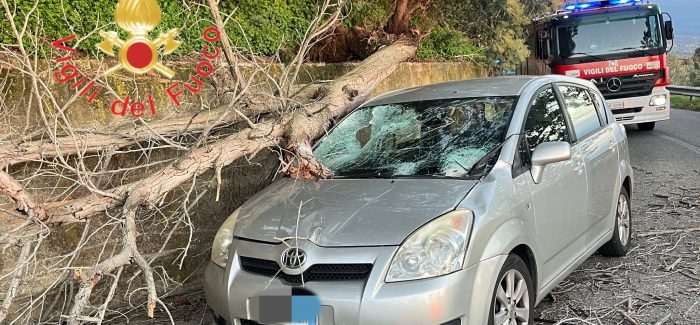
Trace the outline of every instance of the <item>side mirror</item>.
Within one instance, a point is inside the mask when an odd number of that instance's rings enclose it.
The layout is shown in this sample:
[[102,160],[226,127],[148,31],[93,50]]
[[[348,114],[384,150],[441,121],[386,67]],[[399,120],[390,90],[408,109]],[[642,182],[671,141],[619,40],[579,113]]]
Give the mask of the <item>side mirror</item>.
[[665,36],[667,40],[673,40],[674,38],[674,29],[672,21],[669,20],[664,22],[664,28]]
[[539,184],[543,179],[545,167],[550,164],[571,159],[571,147],[569,143],[565,142],[546,142],[537,146],[532,154],[531,163],[531,172],[534,183]]

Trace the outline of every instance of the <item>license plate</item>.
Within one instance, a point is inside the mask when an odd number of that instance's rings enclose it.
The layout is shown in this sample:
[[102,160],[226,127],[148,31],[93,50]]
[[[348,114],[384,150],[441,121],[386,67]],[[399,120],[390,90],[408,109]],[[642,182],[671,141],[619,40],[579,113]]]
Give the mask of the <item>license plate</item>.
[[615,102],[613,103],[609,103],[609,106],[611,110],[617,109],[621,109],[625,107],[624,102]]

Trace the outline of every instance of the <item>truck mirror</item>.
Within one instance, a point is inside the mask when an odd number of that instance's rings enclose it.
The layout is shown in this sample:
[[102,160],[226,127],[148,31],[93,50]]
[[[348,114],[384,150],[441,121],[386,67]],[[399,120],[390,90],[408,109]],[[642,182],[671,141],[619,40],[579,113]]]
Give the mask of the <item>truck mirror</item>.
[[665,21],[664,26],[666,40],[673,40],[674,38],[674,30],[672,21]]

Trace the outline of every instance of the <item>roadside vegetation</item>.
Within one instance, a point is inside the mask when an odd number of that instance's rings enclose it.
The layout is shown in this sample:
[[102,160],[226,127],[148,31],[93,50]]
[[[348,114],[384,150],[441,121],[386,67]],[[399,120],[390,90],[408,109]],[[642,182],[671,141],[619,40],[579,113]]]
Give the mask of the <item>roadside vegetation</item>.
[[[700,48],[697,48],[692,57],[686,58],[680,57],[673,55],[668,55],[671,77],[671,83],[675,85],[695,87],[700,87]],[[671,97],[671,106],[674,108],[700,111],[700,98],[696,98],[692,99],[686,96],[681,96],[675,95]]]
[[692,57],[681,57],[674,55],[669,55],[669,62],[672,84],[682,86],[700,87],[700,48],[698,48]]
[[[528,54],[524,41],[523,27],[533,18],[552,11],[563,0],[469,0],[461,1],[439,0],[357,0],[344,3],[338,25],[317,42],[308,59],[319,62],[340,62],[364,59],[382,46],[390,44],[400,38],[419,43],[418,60],[430,61],[467,60],[495,69],[509,69],[521,62]],[[320,0],[238,0],[234,1],[221,1],[219,5],[227,33],[233,45],[245,54],[263,57],[279,57],[284,63],[292,60],[308,26],[314,18]],[[115,0],[102,0],[70,2],[70,9],[64,6],[67,2],[60,0],[8,0],[8,10],[14,14],[15,23],[30,30],[38,28],[42,30],[41,42],[27,42],[27,48],[37,47],[40,54],[47,56],[51,52],[50,42],[74,33],[81,39],[77,46],[83,57],[103,57],[94,45],[101,41],[98,30],[119,30],[113,21]],[[206,45],[199,32],[213,21],[205,1],[184,0],[161,0],[161,22],[153,34],[176,28],[181,30],[179,38],[183,43],[171,57],[188,57]],[[12,30],[8,20],[2,19],[0,23],[0,44],[13,43]],[[119,35],[124,39],[128,35],[122,30]]]
[[696,111],[700,111],[700,98],[694,98],[692,101],[688,96],[683,96],[673,95],[671,98],[671,107],[681,109],[686,109]]

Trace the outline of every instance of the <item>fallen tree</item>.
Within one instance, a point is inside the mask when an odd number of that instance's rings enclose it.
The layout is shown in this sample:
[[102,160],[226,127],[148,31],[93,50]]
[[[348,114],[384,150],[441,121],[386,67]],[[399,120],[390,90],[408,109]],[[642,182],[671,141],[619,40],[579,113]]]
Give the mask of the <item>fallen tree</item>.
[[[176,189],[185,189],[179,199],[183,206],[173,212],[177,221],[156,255],[162,252],[175,229],[183,223],[193,228],[188,209],[202,197],[191,198],[197,177],[212,173],[218,201],[222,184],[222,169],[241,159],[251,159],[261,152],[268,150],[278,153],[283,171],[297,178],[323,178],[330,173],[313,159],[310,145],[331,127],[334,122],[364,102],[376,86],[394,71],[398,64],[412,58],[416,47],[407,43],[395,43],[376,52],[348,74],[308,91],[293,91],[296,77],[309,49],[329,30],[337,24],[343,2],[325,1],[308,29],[297,54],[279,77],[267,73],[269,64],[242,55],[224,43],[233,92],[230,100],[213,109],[186,116],[147,123],[141,119],[129,127],[77,130],[63,113],[71,102],[60,106],[44,79],[48,75],[39,69],[35,57],[23,45],[25,38],[39,38],[24,26],[12,24],[17,44],[2,49],[10,59],[3,64],[13,65],[31,80],[31,93],[43,122],[0,145],[0,190],[14,205],[14,211],[0,209],[0,247],[19,250],[14,267],[0,277],[9,279],[0,311],[0,324],[8,317],[20,286],[28,281],[30,263],[36,262],[39,248],[55,227],[68,224],[84,224],[83,232],[74,250],[61,257],[56,277],[46,289],[24,301],[15,319],[47,318],[62,294],[70,301],[59,309],[68,324],[101,323],[124,268],[132,264],[136,265],[145,282],[146,312],[152,318],[158,304],[168,310],[159,297],[152,261],[139,244],[139,224],[145,215],[164,215],[166,197]],[[119,249],[103,256],[93,265],[73,264],[86,240],[92,236],[88,232],[90,220],[104,217],[106,213],[109,225],[121,230]],[[53,189],[50,195],[40,197],[22,184],[36,177],[46,176],[69,180],[62,191]],[[243,80],[236,64],[244,59],[275,86],[251,91],[250,81]],[[134,153],[145,155],[148,167],[131,167],[112,170],[109,163],[116,156]],[[92,307],[93,290],[108,277],[112,283],[102,304]],[[54,302],[45,308],[41,307],[48,300],[48,294],[73,279],[77,280],[77,289],[54,295]],[[6,0],[1,0],[7,18],[13,22],[19,19]],[[151,160],[152,151],[174,151],[172,158]],[[219,26],[223,23],[214,0],[208,2]],[[118,183],[103,180],[106,174],[123,175]],[[17,179],[11,171],[18,168],[32,172]],[[123,176],[135,169],[145,171],[138,178]],[[25,21],[36,13],[26,12]],[[138,149],[118,151],[132,146]],[[185,246],[182,259],[188,254]]]

